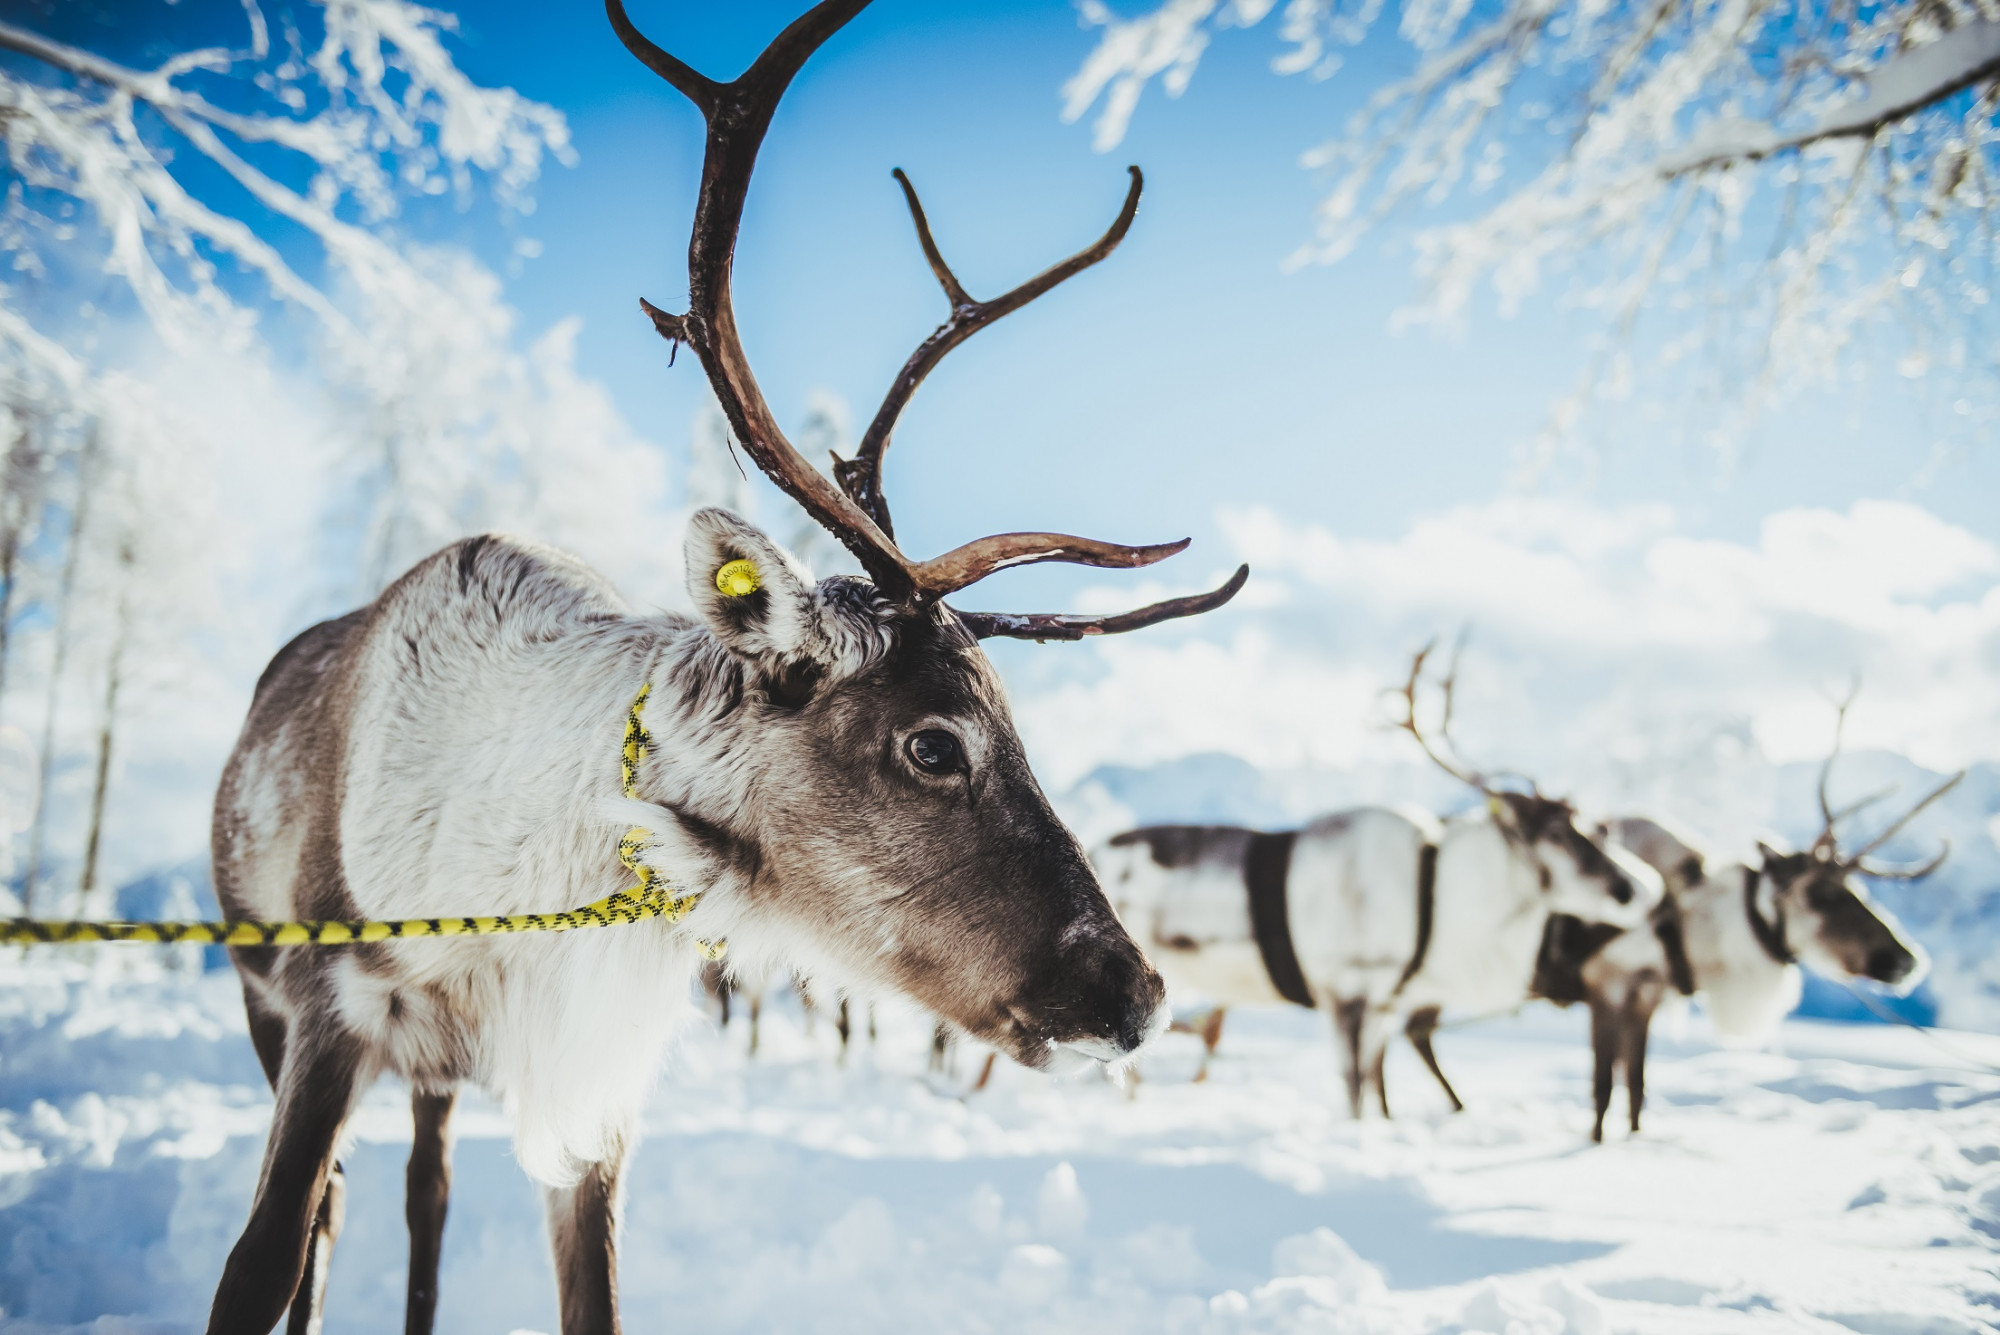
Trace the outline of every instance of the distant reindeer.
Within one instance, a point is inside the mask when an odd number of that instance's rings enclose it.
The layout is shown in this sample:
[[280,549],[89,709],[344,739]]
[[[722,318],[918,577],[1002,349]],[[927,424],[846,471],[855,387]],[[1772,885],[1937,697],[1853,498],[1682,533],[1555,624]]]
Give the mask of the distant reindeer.
[[[1643,863],[1584,832],[1568,802],[1499,788],[1485,776],[1447,757],[1416,722],[1416,695],[1429,650],[1418,653],[1402,694],[1407,710],[1400,722],[1433,761],[1486,796],[1480,810],[1445,820],[1371,807],[1330,815],[1296,832],[1269,834],[1222,826],[1157,826],[1120,834],[1092,852],[1115,908],[1172,987],[1204,994],[1221,1007],[1288,1001],[1329,1011],[1337,1025],[1350,1113],[1359,1118],[1369,1086],[1388,1115],[1382,1068],[1388,1040],[1398,1022],[1458,1108],[1462,1105],[1439,1070],[1431,1040],[1445,1007],[1477,1012],[1510,1006],[1526,999],[1547,917],[1555,910],[1624,925],[1640,923],[1661,897],[1657,875]],[[1455,672],[1445,680],[1441,743],[1447,748]]]
[[1568,936],[1567,961],[1550,965],[1551,973],[1579,978],[1581,997],[1592,1009],[1594,1140],[1600,1141],[1619,1066],[1626,1073],[1630,1130],[1640,1130],[1649,1025],[1675,968],[1686,971],[1682,990],[1700,996],[1719,1034],[1739,1043],[1764,1039],[1798,1003],[1801,962],[1830,977],[1866,979],[1907,990],[1921,980],[1926,961],[1889,912],[1874,902],[1855,873],[1878,879],[1916,880],[1934,872],[1949,854],[1948,842],[1927,862],[1908,868],[1879,866],[1868,858],[1963,778],[1963,771],[1946,779],[1860,849],[1844,855],[1838,847],[1838,825],[1888,794],[1878,793],[1840,810],[1831,805],[1828,788],[1852,695],[1839,707],[1833,747],[1821,769],[1817,789],[1823,828],[1807,852],[1784,852],[1760,841],[1758,865],[1736,864],[1710,873],[1692,841],[1650,818],[1630,817],[1608,822],[1607,834],[1659,869],[1678,912],[1685,956],[1675,961],[1672,936],[1634,931],[1606,941],[1579,931]]
[[218,791],[212,842],[217,891],[232,919],[356,919],[561,911],[655,879],[677,895],[670,918],[581,933],[376,942],[334,950],[235,948],[255,1046],[277,1098],[250,1221],[226,1262],[208,1327],[221,1335],[263,1335],[291,1308],[293,1331],[315,1331],[345,1190],[333,1153],[357,1099],[381,1072],[411,1085],[416,1129],[409,1170],[410,1269],[406,1332],[430,1330],[449,1181],[449,1123],[459,1086],[476,1083],[509,1108],[519,1161],[545,1187],[564,1335],[616,1332],[616,1235],[623,1165],[665,1043],[690,1006],[699,940],[727,941],[748,970],[779,960],[907,995],[1030,1067],[1124,1057],[1164,1023],[1162,983],[1114,917],[1076,840],[1055,816],[1031,772],[981,636],[1064,639],[1122,631],[1219,606],[1242,584],[1109,618],[957,612],[942,600],[998,569],[1035,561],[1143,567],[1185,546],[1128,547],[1056,534],[1000,534],[918,562],[895,545],[879,467],[897,417],[930,368],[957,343],[1108,254],[1125,234],[1140,196],[1136,169],[1119,221],[1092,247],[992,302],[969,298],[940,256],[913,190],[902,182],[924,252],[953,304],[950,319],[913,354],[835,486],[801,458],[776,425],[740,344],[730,296],[732,256],[756,154],[781,97],[802,63],[866,2],[830,0],[790,25],[734,83],[714,83],[653,44],[608,0],[609,18],[628,48],[702,110],[708,139],[689,251],[689,313],[646,308],[660,334],[693,348],[744,452],[856,556],[870,577],[813,579],[765,535],[728,512],[704,509],[690,520],[684,552],[696,617],[634,614],[610,586],[569,556],[513,538],[473,537],[424,560],[367,607],[304,632],[266,670]]
[[1691,892],[1704,881],[1704,858],[1684,837],[1660,823],[1639,817],[1603,822],[1600,833],[1635,854],[1659,872],[1666,893],[1644,929],[1625,930],[1560,914],[1550,917],[1531,989],[1532,995],[1565,1006],[1584,1001],[1589,1006],[1595,1067],[1593,1081],[1596,1114],[1592,1140],[1600,1141],[1617,1068],[1625,1069],[1634,1132],[1645,1097],[1644,1070],[1652,1016],[1670,993],[1691,997],[1698,988],[1686,945],[1687,915]]

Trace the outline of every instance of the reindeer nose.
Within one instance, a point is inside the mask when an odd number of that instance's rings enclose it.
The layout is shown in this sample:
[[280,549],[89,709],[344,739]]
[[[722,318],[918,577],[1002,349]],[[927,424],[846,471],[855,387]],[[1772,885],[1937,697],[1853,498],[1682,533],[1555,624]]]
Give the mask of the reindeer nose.
[[[1063,989],[1072,1000],[1051,1012],[1049,1019],[1068,1018],[1081,1032],[1072,1031],[1073,1039],[1092,1039],[1115,1048],[1120,1055],[1131,1052],[1153,1036],[1164,1013],[1165,988],[1162,979],[1122,929],[1112,925],[1070,953],[1066,963],[1069,976]],[[1076,1007],[1067,1018],[1061,1014],[1072,1006]]]
[[1143,974],[1123,1023],[1112,1038],[1122,1052],[1127,1053],[1134,1051],[1164,1027],[1165,1007],[1165,986],[1160,976],[1149,964],[1141,962]]
[[1884,945],[1876,948],[1869,954],[1865,974],[1873,980],[1886,983],[1896,983],[1907,977],[1915,965],[1915,956],[1904,948],[1894,945]]

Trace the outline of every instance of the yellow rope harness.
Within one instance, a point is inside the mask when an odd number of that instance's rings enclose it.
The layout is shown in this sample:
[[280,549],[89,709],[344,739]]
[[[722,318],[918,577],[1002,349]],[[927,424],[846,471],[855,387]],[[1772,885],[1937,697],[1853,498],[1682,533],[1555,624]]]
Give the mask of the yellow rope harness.
[[[181,922],[53,921],[18,919],[0,921],[0,945],[93,942],[203,943],[242,946],[332,946],[400,939],[580,930],[659,919],[677,923],[700,902],[700,893],[673,896],[655,869],[638,860],[650,843],[647,830],[634,826],[618,841],[618,861],[638,879],[636,885],[584,906],[560,913],[384,920],[352,920]],[[621,750],[621,788],[627,798],[638,799],[637,766],[651,742],[641,717],[651,684],[642,687],[628,711]],[[726,942],[695,942],[704,959],[720,959],[726,950]]]

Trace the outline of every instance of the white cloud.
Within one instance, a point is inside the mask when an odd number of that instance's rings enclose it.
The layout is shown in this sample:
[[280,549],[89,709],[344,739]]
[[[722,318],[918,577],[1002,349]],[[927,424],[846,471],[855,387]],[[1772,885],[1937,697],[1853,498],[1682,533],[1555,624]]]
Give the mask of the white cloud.
[[1858,672],[1866,683],[1850,723],[1849,745],[1893,749],[1933,769],[1952,768],[2000,751],[2000,550],[1910,503],[1863,500],[1844,512],[1799,508],[1770,514],[1753,543],[1686,536],[1666,506],[1608,509],[1573,500],[1507,498],[1423,517],[1393,541],[1352,539],[1260,509],[1225,513],[1222,525],[1254,576],[1241,605],[1171,636],[1158,631],[1091,644],[1089,669],[1024,694],[1017,709],[1033,756],[1059,787],[1105,762],[1144,765],[1205,751],[1231,752],[1264,769],[1316,771],[1407,765],[1415,750],[1387,726],[1383,690],[1399,682],[1417,645],[1470,626],[1457,732],[1478,764],[1530,771],[1548,787],[1608,802],[1641,800],[1672,787],[1678,808],[1731,824],[1722,814],[1769,765],[1823,755],[1833,718],[1829,700]]

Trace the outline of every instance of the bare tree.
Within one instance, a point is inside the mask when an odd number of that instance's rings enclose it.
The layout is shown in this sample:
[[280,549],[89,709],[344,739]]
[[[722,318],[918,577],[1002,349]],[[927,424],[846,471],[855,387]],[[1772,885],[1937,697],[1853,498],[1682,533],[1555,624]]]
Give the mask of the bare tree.
[[[1329,179],[1313,236],[1294,262],[1338,261],[1385,218],[1410,205],[1453,215],[1417,231],[1416,262],[1427,292],[1415,319],[1452,320],[1487,282],[1507,308],[1535,293],[1547,273],[1565,273],[1571,299],[1602,312],[1609,337],[1555,423],[1569,425],[1593,398],[1622,392],[1642,345],[1654,372],[1688,361],[1723,379],[1721,402],[1750,411],[1775,391],[1853,369],[1892,343],[1903,376],[1995,371],[1992,331],[1996,110],[2000,105],[2000,5],[1991,0],[1834,0],[1800,6],[1769,0],[1643,0],[1605,5],[1589,0],[1410,0],[1395,11],[1414,68],[1376,89],[1340,132],[1304,158]],[[1119,141],[1146,84],[1158,77],[1171,96],[1185,87],[1214,32],[1261,23],[1275,0],[1175,0],[1128,21],[1089,3],[1085,19],[1104,28],[1098,46],[1064,91],[1072,120],[1103,99],[1095,130],[1100,149]],[[1333,73],[1340,46],[1361,41],[1383,12],[1379,0],[1289,0],[1279,24],[1290,51],[1273,64],[1280,73]],[[1636,334],[1641,315],[1659,317],[1645,340]]]
[[5,699],[13,623],[27,544],[32,540],[39,522],[47,470],[36,419],[18,400],[12,406],[12,434],[0,472],[0,703]]
[[91,502],[96,485],[96,441],[94,429],[90,440],[76,456],[73,468],[73,494],[63,541],[60,571],[52,597],[53,623],[49,638],[49,662],[44,687],[35,804],[21,895],[25,912],[34,912],[36,891],[49,872],[45,861],[55,766],[61,693],[74,643],[77,574],[82,561]]
[[133,620],[132,588],[138,565],[134,543],[129,538],[120,544],[116,555],[119,577],[119,591],[112,617],[112,636],[105,664],[105,678],[95,739],[94,776],[78,890],[79,903],[86,912],[96,907],[91,901],[97,885],[103,827],[110,784],[120,694],[126,673],[126,654],[132,638]]

